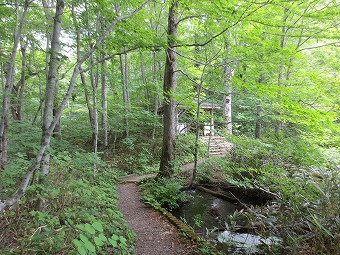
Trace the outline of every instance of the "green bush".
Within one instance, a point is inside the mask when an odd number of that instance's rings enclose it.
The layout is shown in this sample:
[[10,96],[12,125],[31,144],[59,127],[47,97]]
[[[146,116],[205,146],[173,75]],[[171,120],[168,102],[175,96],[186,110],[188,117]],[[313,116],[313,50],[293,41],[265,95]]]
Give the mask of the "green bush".
[[181,182],[177,180],[171,179],[171,180],[160,178],[162,179],[153,180],[151,179],[142,184],[141,187],[143,191],[143,198],[146,203],[156,208],[163,207],[170,210],[177,208],[181,204],[179,203],[185,202],[187,198],[185,193],[181,191],[183,186]]

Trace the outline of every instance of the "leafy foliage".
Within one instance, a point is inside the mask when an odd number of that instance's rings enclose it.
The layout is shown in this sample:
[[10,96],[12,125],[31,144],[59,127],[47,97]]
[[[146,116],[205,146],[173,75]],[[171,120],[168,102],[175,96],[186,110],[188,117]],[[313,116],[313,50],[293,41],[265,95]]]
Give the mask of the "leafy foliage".
[[[30,186],[25,199],[21,201],[22,209],[17,211],[6,211],[2,216],[2,220],[9,222],[2,233],[2,239],[15,228],[18,234],[10,238],[16,243],[19,249],[5,242],[1,246],[2,252],[20,253],[20,249],[35,254],[50,253],[48,254],[73,253],[76,249],[79,254],[133,254],[134,235],[125,222],[117,207],[117,196],[115,186],[116,173],[108,169],[105,164],[91,154],[77,152],[73,154],[64,151],[56,154],[53,160],[51,173],[48,186],[37,184]],[[46,212],[42,212],[34,209],[38,199],[42,199],[48,203]],[[97,172],[93,174],[93,168],[87,167],[97,163]],[[62,188],[58,183],[63,183]]]
[[277,194],[280,199],[261,207],[250,206],[244,211],[235,214],[228,223],[232,226],[246,217],[251,227],[256,229],[258,234],[265,237],[274,236],[281,241],[263,247],[265,254],[272,254],[284,253],[299,254],[336,254],[340,247],[339,236],[340,223],[338,213],[340,208],[339,199],[339,185],[340,177],[337,165],[328,164],[320,151],[305,142],[287,139],[280,142],[274,141],[270,144],[262,141],[236,137],[232,139],[235,144],[230,154],[224,159],[214,159],[202,165],[199,173],[207,174],[205,168],[216,169],[223,172],[227,183],[246,188],[260,188]]
[[143,198],[146,203],[151,205],[156,208],[163,207],[171,210],[177,208],[181,203],[185,202],[187,198],[185,193],[181,191],[182,186],[183,187],[181,182],[174,179],[170,181],[166,179],[159,179],[155,180],[146,180],[141,186],[143,190]]
[[[75,52],[78,47],[81,55],[90,51],[106,32],[107,37],[89,59],[82,64],[87,89],[77,77],[73,92],[61,119],[62,129],[60,140],[53,138],[48,152],[51,156],[50,176],[41,184],[38,169],[23,199],[1,215],[1,253],[68,254],[132,254],[133,236],[116,206],[117,200],[115,188],[118,171],[141,174],[158,170],[161,145],[161,128],[159,112],[162,100],[163,70],[167,40],[176,40],[178,57],[177,90],[173,95],[179,104],[187,105],[194,116],[198,84],[202,85],[201,99],[216,102],[220,107],[227,91],[225,82],[230,83],[232,94],[233,131],[239,137],[228,137],[235,145],[227,157],[210,159],[200,166],[198,178],[200,182],[212,182],[221,177],[230,184],[248,188],[259,187],[277,193],[282,200],[263,208],[248,208],[247,216],[254,225],[263,225],[262,234],[279,236],[283,242],[276,247],[267,247],[267,253],[320,254],[336,253],[339,249],[339,179],[338,173],[340,132],[339,119],[339,45],[338,26],[338,1],[279,1],[259,2],[249,1],[203,0],[198,4],[187,0],[179,1],[180,20],[178,38],[169,38],[164,34],[167,18],[167,9],[173,1],[152,1],[129,19],[118,21],[113,31],[107,31],[110,21],[135,9],[144,1],[76,1],[68,3],[63,19],[63,38],[57,77],[58,87],[55,103],[56,108],[69,88],[70,72],[78,60]],[[22,106],[22,120],[9,122],[8,161],[5,169],[0,171],[0,200],[8,198],[17,188],[40,147],[42,117],[49,58],[49,45],[53,22],[53,7],[36,6],[37,0],[30,3],[14,65],[12,103],[10,111],[14,114],[14,106]],[[7,1],[0,5],[0,70],[2,87],[5,87],[13,42],[23,8],[19,2]],[[175,207],[185,200],[179,181],[161,179],[144,183],[146,201],[155,206]],[[106,80],[108,104],[108,146],[103,146],[104,125],[99,125],[98,153],[91,153],[95,129],[88,119],[88,107],[98,112],[99,120],[104,111],[101,83]],[[196,139],[192,133],[177,138],[175,166],[179,172],[183,163],[192,162]],[[216,130],[225,128],[225,117],[220,109],[214,112]],[[117,55],[126,56],[126,92],[122,85],[123,67]],[[262,140],[252,140],[256,124],[262,124]],[[233,75],[226,80],[225,67],[233,69]],[[39,211],[36,206],[42,201],[46,204],[46,211]],[[200,122],[207,122],[210,116],[202,114]],[[130,94],[126,103],[122,98],[123,91]],[[261,116],[257,115],[256,106],[261,106]],[[188,117],[185,121],[193,122],[195,117]],[[77,32],[81,42],[76,46]],[[198,155],[205,156],[203,148]],[[70,13],[73,7],[74,19]],[[4,89],[0,93],[4,99]]]

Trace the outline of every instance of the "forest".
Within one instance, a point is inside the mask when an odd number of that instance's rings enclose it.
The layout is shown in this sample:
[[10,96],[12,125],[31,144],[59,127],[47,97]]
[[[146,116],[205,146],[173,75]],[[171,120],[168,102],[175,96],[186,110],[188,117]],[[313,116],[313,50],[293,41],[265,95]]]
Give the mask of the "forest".
[[[175,238],[193,240],[191,254],[295,254],[299,255],[324,254],[335,255],[340,253],[340,2],[336,0],[265,0],[261,1],[247,0],[92,0],[0,0],[0,74],[1,78],[0,139],[0,254],[142,254],[135,250],[137,235],[122,212],[119,190],[124,190],[124,180],[132,176],[138,178],[138,188],[145,204],[165,214],[174,214],[194,201],[196,194],[208,194],[230,202],[237,209],[225,216],[220,202],[198,210],[188,219],[178,216],[184,228],[199,236],[193,238],[184,230]],[[235,240],[221,241],[221,234],[228,232],[232,236],[241,231],[262,240],[254,249],[240,248]],[[213,215],[217,225],[205,226],[205,215]],[[180,254],[163,252],[150,254]]]

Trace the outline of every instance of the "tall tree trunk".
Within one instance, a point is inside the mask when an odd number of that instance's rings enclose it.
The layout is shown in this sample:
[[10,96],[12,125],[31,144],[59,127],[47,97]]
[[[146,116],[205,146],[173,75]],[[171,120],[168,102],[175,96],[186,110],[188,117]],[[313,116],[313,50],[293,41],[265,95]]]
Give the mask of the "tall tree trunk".
[[[229,60],[230,59],[229,46],[228,41],[225,46],[226,56],[224,60],[224,79],[225,93],[223,97],[223,113],[225,121],[225,127],[227,134],[232,134],[232,95],[231,80],[234,74],[234,69],[233,69]],[[231,37],[230,32],[228,35],[228,39]]]
[[[287,36],[286,36],[288,29],[286,25],[289,14],[288,15],[289,9],[285,7],[284,12],[283,21],[283,25],[281,30],[282,34],[280,40],[280,47],[282,51],[286,46],[287,40]],[[284,56],[281,56],[279,66],[278,82],[278,86],[280,87],[284,86],[285,66],[283,62],[284,60]],[[283,126],[283,122],[279,119],[278,119],[275,125],[274,131],[277,138],[280,139],[280,131],[282,130]],[[281,111],[280,110],[277,114],[278,116],[282,115]],[[278,96],[279,98],[281,97],[281,93],[280,91]]]
[[164,98],[164,106],[163,129],[163,141],[160,165],[159,174],[164,177],[169,178],[173,174],[174,170],[175,149],[176,129],[176,107],[174,98],[174,94],[176,90],[176,76],[177,66],[176,43],[175,39],[177,35],[178,25],[178,20],[176,14],[178,6],[178,1],[174,0],[169,8],[168,25],[167,36],[168,34],[168,47],[166,51],[166,56],[165,71],[163,88]]
[[[156,116],[158,116],[158,112],[160,104],[160,95],[161,91],[158,86],[158,84],[163,78],[161,74],[161,70],[162,70],[160,61],[156,59],[157,55],[157,50],[155,47],[152,52],[153,64],[152,68],[153,76],[153,83],[155,86],[154,96],[153,100],[154,114]],[[159,20],[155,19],[156,20],[150,19],[151,26],[154,30],[157,35],[159,31],[159,27],[160,23]],[[157,9],[157,1],[153,1],[153,5],[152,9],[153,11],[152,16],[156,18],[158,14]],[[155,124],[152,133],[152,139],[155,139],[156,133],[156,126]]]
[[14,36],[14,41],[10,58],[9,62],[9,66],[7,74],[3,96],[3,100],[2,113],[0,125],[0,168],[4,169],[6,164],[7,158],[8,129],[9,115],[8,117],[11,102],[10,98],[12,91],[14,83],[15,63],[17,52],[18,47],[24,24],[29,4],[29,0],[25,0],[23,11],[19,21],[19,8],[18,3],[16,7],[17,19],[16,26]]
[[[157,63],[158,65],[156,58],[156,51],[153,51],[153,68],[152,66],[153,72],[153,82],[155,86],[156,90],[155,88],[154,103],[154,115],[157,116],[158,116],[158,111],[160,102],[160,97],[158,89],[158,83],[159,79],[157,73]],[[152,132],[152,139],[155,139],[156,129],[155,125]]]
[[146,103],[146,107],[148,111],[150,107],[149,91],[148,90],[146,75],[145,72],[145,67],[144,62],[143,55],[142,51],[139,52],[140,56],[140,60],[141,70],[142,80],[144,87],[144,94]]
[[195,139],[194,158],[194,165],[191,182],[190,183],[190,188],[192,187],[196,178],[197,172],[198,157],[199,145],[199,141],[200,125],[200,121],[201,97],[202,83],[203,81],[201,77],[201,81],[198,85],[197,83],[197,99],[196,112],[195,131]]
[[[42,0],[43,10],[44,10],[47,23],[46,26],[46,53],[45,58],[46,88],[44,101],[44,108],[42,103],[41,105],[42,109],[42,120],[43,124],[42,128],[44,133],[46,129],[49,125],[53,118],[53,110],[55,94],[56,86],[57,82],[49,75],[54,75],[50,72],[50,68],[52,64],[52,55],[59,53],[59,42],[56,46],[56,49],[53,49],[53,43],[54,27],[57,21],[55,20],[52,24],[53,17],[50,9],[54,7],[54,3],[49,3],[44,0]],[[39,180],[40,183],[44,182],[45,176],[47,176],[49,172],[49,166],[50,156],[48,153],[44,153],[40,165],[40,169],[43,175]],[[37,205],[39,210],[44,210],[44,201],[39,200]],[[53,95],[48,92],[49,86],[53,88]],[[56,9],[55,18],[57,15],[58,4]],[[49,93],[50,98],[48,100],[47,95]],[[50,106],[52,103],[52,108],[47,110]],[[61,40],[60,39],[60,34],[57,41]],[[56,68],[57,68],[58,61],[56,64]],[[54,50],[58,50],[57,51],[53,53]],[[47,148],[50,147],[48,143]],[[60,21],[60,27],[61,25],[61,19]],[[51,26],[53,23],[53,29]],[[55,74],[57,73],[57,69],[55,72]],[[57,55],[54,56],[56,59]],[[51,47],[51,52],[49,51]],[[48,119],[46,118],[48,115]],[[57,59],[53,60],[56,61]]]
[[[104,151],[107,151],[108,147],[108,106],[107,87],[107,77],[106,73],[107,69],[107,63],[105,60],[102,64],[101,76],[102,94],[102,121],[103,135],[103,139]],[[107,51],[105,50],[104,50],[105,52]]]
[[[92,96],[93,116],[93,140],[92,151],[96,154],[97,154],[98,148],[98,133],[99,135],[98,126],[98,104],[97,99],[98,81],[99,77],[98,74],[98,70],[95,70],[91,69],[90,72],[91,81],[92,89]],[[92,66],[93,62],[93,58],[91,55],[90,59],[90,63]],[[96,166],[94,166],[94,170],[96,170]]]
[[127,138],[129,135],[129,118],[128,118],[130,103],[130,98],[128,88],[128,71],[129,73],[128,66],[128,57],[126,52],[124,55],[120,55],[120,63],[122,82],[123,102],[124,107],[125,119],[125,134]]
[[[80,75],[81,79],[84,89],[86,104],[88,109],[90,125],[92,129],[94,125],[94,117],[93,110],[91,105],[91,101],[87,87],[86,77],[85,76],[84,72],[80,72]],[[77,29],[76,37],[77,47],[77,61],[80,62],[81,62],[81,37],[78,24],[77,25],[76,17],[74,9],[74,5],[72,8],[72,18],[75,25]],[[81,65],[79,67],[80,71],[82,70]]]
[[[59,63],[60,43],[60,37],[62,26],[62,17],[64,10],[64,0],[57,0],[55,17],[54,18],[54,24],[51,42],[50,58],[48,72],[48,77],[46,86],[45,99],[45,104],[44,109],[42,131],[42,144],[47,140],[46,148],[50,147],[50,139],[45,139],[45,136],[50,136],[49,129],[52,123],[54,115],[54,103],[56,95],[57,86],[58,80],[58,67]],[[42,175],[39,181],[40,183],[44,183],[47,175],[49,174],[49,164],[50,156],[48,152],[44,152],[41,162],[41,171]],[[44,211],[45,207],[45,202],[40,200],[39,209]],[[54,131],[56,124],[53,129]]]
[[12,108],[12,115],[14,120],[21,120],[22,116],[21,115],[22,104],[23,96],[25,88],[26,80],[26,71],[27,67],[26,60],[26,54],[27,46],[22,37],[22,35],[20,39],[21,51],[22,58],[21,75],[20,80],[16,86],[14,84],[13,87],[14,101],[11,108]]
[[224,68],[225,82],[225,87],[226,91],[223,97],[223,113],[225,120],[226,130],[228,134],[232,134],[232,94],[231,83],[231,79],[233,75],[234,70],[232,69],[227,65],[226,64]]

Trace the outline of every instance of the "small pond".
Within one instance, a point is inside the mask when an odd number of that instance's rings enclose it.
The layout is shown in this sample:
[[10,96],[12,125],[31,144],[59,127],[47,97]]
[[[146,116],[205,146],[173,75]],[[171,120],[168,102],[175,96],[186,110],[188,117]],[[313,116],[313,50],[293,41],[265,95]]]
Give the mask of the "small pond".
[[225,228],[225,218],[233,214],[237,209],[241,209],[242,207],[219,198],[215,197],[208,193],[197,190],[189,190],[188,194],[190,197],[189,202],[184,204],[179,208],[173,211],[173,215],[187,223],[188,225],[192,226],[195,231],[199,233],[203,233],[206,229],[219,228]]
[[[190,226],[199,234],[216,244],[222,251],[228,251],[228,254],[252,254],[256,253],[258,244],[271,244],[273,240],[269,239],[264,239],[254,234],[246,233],[240,233],[230,232],[226,226],[226,218],[231,215],[233,215],[236,210],[242,209],[242,205],[229,202],[202,191],[196,190],[187,191],[190,198],[188,203],[186,203],[179,208],[173,211],[173,215],[180,219]],[[229,247],[235,247],[231,250]]]

